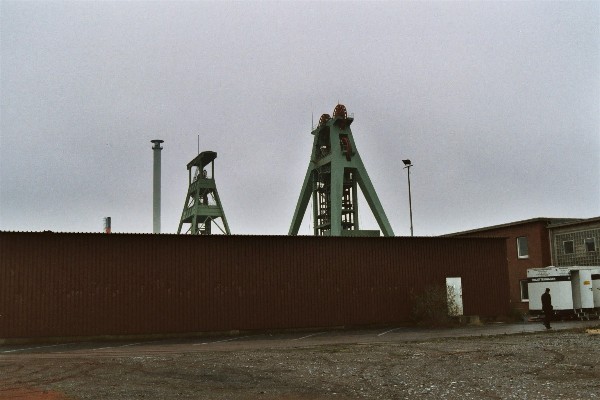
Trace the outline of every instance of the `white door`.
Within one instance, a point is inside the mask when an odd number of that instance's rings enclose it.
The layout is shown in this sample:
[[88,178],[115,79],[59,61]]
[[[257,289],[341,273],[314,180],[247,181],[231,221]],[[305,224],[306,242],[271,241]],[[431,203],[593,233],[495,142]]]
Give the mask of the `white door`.
[[461,277],[447,277],[446,280],[447,295],[448,305],[448,316],[463,316],[462,288]]

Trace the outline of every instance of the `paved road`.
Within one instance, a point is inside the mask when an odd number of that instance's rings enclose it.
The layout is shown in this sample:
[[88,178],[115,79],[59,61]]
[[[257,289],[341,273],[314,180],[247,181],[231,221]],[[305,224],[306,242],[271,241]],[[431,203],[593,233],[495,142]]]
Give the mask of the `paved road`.
[[[113,356],[117,354],[148,353],[172,353],[213,351],[217,350],[230,351],[245,349],[276,348],[289,348],[333,344],[370,343],[424,341],[440,338],[507,335],[516,334],[542,332],[547,330],[539,321],[513,324],[500,323],[468,326],[445,329],[427,329],[415,327],[401,327],[382,329],[358,330],[330,330],[275,334],[248,334],[194,338],[165,339],[150,341],[129,341],[85,342],[54,344],[8,345],[0,346],[0,360],[27,354],[60,356],[97,354],[99,356]],[[600,320],[579,321],[553,322],[554,331],[600,326]]]

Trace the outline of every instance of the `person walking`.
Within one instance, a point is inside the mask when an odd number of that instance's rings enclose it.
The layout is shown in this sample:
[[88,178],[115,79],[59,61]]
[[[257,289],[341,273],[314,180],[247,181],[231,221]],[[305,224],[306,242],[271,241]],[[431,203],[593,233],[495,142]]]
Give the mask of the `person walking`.
[[544,313],[544,322],[543,322],[546,328],[547,329],[551,329],[550,323],[552,314],[553,312],[553,308],[551,300],[550,289],[546,287],[545,293],[541,295],[542,309]]

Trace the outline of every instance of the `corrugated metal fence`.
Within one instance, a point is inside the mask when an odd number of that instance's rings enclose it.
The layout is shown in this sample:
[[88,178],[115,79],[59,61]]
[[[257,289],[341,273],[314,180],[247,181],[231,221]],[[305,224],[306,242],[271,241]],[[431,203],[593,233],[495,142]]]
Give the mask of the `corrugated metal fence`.
[[0,338],[36,338],[103,335],[160,334],[238,330],[259,330],[382,324],[393,324],[409,320],[411,305],[411,291],[416,293],[433,284],[444,285],[446,277],[462,277],[464,311],[466,315],[494,316],[507,314],[509,308],[506,248],[504,240],[491,238],[328,238],[272,236],[214,236],[42,233],[0,233]]

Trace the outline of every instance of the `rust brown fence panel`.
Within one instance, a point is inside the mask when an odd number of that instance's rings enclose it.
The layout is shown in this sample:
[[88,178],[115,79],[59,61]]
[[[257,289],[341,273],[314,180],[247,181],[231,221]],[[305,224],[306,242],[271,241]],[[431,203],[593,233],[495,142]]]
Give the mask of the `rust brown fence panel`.
[[506,247],[504,240],[492,238],[333,238],[266,236],[215,236],[43,233],[18,233],[0,232],[0,338],[25,338],[203,332],[237,330],[261,330],[401,323],[410,320],[411,292],[417,293],[429,285],[444,285],[446,277],[462,277],[464,311],[466,315],[494,316],[507,314],[509,310]]

